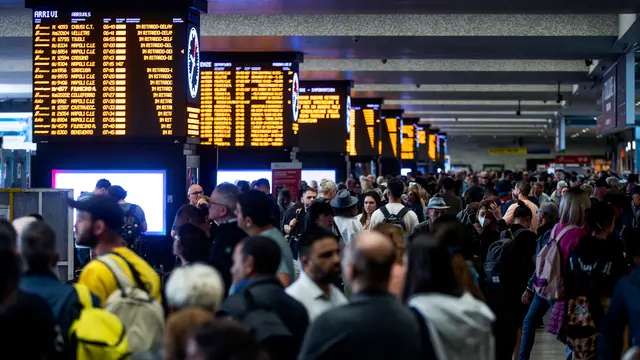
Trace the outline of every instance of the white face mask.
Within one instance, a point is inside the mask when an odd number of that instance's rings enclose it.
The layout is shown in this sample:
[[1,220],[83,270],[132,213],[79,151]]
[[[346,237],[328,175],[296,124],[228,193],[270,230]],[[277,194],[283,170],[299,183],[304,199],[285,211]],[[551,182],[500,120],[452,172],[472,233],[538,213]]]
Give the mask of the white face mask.
[[480,227],[484,227],[490,223],[490,219],[489,221],[486,217],[483,217],[479,216],[478,218],[479,224],[482,226]]

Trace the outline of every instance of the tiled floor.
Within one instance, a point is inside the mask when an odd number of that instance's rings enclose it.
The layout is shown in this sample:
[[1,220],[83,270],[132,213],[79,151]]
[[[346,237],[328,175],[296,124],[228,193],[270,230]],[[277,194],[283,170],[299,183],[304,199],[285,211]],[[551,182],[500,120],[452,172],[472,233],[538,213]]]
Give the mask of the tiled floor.
[[565,359],[564,352],[564,346],[560,341],[556,340],[554,336],[548,333],[544,330],[537,330],[536,335],[536,339],[534,347],[531,356],[530,360],[561,360]]

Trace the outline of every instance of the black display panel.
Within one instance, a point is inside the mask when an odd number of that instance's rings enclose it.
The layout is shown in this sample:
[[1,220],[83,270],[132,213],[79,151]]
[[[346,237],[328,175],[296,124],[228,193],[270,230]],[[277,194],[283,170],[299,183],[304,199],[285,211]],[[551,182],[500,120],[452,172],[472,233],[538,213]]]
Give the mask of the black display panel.
[[293,125],[294,132],[298,137],[298,147],[300,152],[345,152],[344,146],[349,132],[350,100],[351,81],[302,81],[300,88],[300,113],[297,124]]
[[402,123],[402,118],[403,110],[383,110],[381,116],[381,121],[380,126],[381,136],[378,149],[379,155],[383,158],[399,158],[400,145],[401,141],[401,135],[400,130]]
[[263,60],[257,54],[229,53],[203,53],[201,64],[202,92],[201,144],[225,147],[290,147],[297,146],[297,138],[294,134],[294,127],[299,115],[299,98],[298,57],[286,52],[279,59]]
[[34,140],[38,142],[61,141],[86,137],[173,138],[198,137],[200,120],[199,31],[199,14],[179,11],[170,12],[134,11],[117,12],[98,11],[33,10],[33,82]]
[[349,136],[347,140],[347,152],[352,156],[378,156],[377,146],[380,138],[380,110],[383,99],[352,99],[350,114],[348,121],[349,127]]

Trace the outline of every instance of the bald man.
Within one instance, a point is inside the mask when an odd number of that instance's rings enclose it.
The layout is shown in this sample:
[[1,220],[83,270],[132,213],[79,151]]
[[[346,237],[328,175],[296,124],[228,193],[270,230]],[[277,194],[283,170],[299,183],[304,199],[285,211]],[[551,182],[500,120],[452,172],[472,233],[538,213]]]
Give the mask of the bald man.
[[[197,184],[193,184],[188,187],[187,197],[189,201],[189,205],[190,204],[194,206],[197,206],[198,200],[204,193],[202,186],[201,186]],[[171,236],[173,239],[177,235],[175,219],[171,231]]]
[[633,346],[623,355],[622,360],[640,360],[640,347],[636,346]]
[[349,284],[353,294],[348,305],[332,309],[319,316],[308,330],[302,348],[299,359],[304,360],[311,360],[329,358],[333,360],[362,359],[375,360],[379,359],[410,360],[423,358],[421,353],[420,330],[416,317],[387,291],[391,269],[395,260],[395,251],[393,243],[382,234],[374,231],[361,233],[345,248],[342,266],[344,280]]

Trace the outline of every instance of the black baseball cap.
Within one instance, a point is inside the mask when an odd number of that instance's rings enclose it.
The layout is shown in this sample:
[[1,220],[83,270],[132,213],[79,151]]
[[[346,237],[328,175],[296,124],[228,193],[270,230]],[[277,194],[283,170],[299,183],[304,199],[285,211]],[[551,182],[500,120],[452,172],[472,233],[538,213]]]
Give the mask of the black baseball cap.
[[107,195],[95,195],[85,199],[77,201],[72,199],[68,199],[69,206],[78,210],[89,213],[94,221],[102,220],[109,229],[116,231],[120,231],[124,224],[124,219],[125,215],[121,207],[116,199]]

